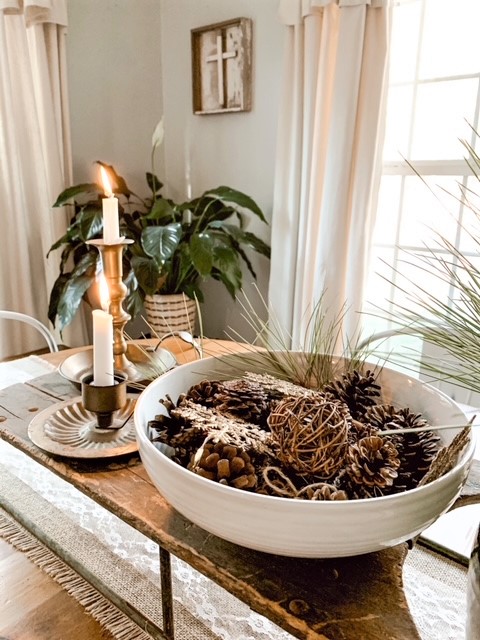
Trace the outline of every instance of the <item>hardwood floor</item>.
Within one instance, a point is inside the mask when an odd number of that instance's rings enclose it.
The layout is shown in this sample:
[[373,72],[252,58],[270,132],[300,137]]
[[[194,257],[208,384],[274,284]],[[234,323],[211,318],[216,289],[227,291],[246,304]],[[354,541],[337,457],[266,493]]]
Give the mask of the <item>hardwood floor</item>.
[[86,613],[83,607],[58,584],[24,555],[4,540],[0,540],[0,640],[113,640],[114,636],[98,624],[91,615]]

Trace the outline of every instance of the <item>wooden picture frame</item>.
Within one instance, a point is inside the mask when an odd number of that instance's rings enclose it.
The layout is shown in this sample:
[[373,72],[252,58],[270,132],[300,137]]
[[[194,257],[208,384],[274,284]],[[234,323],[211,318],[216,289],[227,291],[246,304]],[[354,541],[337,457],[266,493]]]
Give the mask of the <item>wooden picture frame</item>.
[[194,29],[191,32],[192,63],[193,112],[198,115],[202,115],[246,111],[251,110],[252,54],[252,21],[247,18],[238,18]]

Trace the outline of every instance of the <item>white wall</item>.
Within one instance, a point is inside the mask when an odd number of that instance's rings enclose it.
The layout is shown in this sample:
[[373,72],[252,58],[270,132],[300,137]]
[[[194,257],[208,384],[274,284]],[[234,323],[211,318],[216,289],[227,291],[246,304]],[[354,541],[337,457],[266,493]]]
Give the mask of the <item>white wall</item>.
[[98,179],[94,161],[101,160],[114,165],[120,175],[124,176],[132,189],[146,193],[145,172],[150,169],[151,137],[155,126],[162,114],[161,23],[160,0],[68,0],[68,15],[69,23],[67,41],[68,79],[69,84],[74,183]]
[[[245,192],[256,200],[270,221],[272,204],[278,103],[283,44],[283,31],[277,17],[278,0],[161,0],[162,12],[162,57],[164,92],[166,171],[166,182],[172,197],[186,198],[185,168],[187,155],[190,150],[192,193],[198,195],[208,188],[227,185]],[[193,116],[190,29],[238,17],[252,18],[253,24],[253,73],[252,110],[248,112]],[[247,337],[252,337],[241,317],[241,309],[231,299],[221,283],[211,282],[203,288],[206,299],[202,312],[205,322],[206,334],[221,338],[226,328],[232,327]],[[257,283],[266,298],[268,282],[269,261],[253,254],[252,261],[258,278]],[[269,242],[270,228],[255,220],[248,229]],[[245,289],[250,300],[259,300],[249,284],[252,279],[248,271],[245,275]]]
[[[135,189],[143,189],[143,176],[149,165],[151,133],[163,112],[166,130],[163,162],[159,159],[157,173],[165,185],[164,195],[183,200],[186,196],[185,174],[186,154],[190,154],[193,197],[207,189],[223,184],[243,191],[255,199],[270,220],[272,207],[277,113],[282,56],[283,30],[277,19],[278,0],[69,0],[68,56],[74,167],[74,182],[89,181],[94,177],[92,162],[98,159],[113,164]],[[251,18],[253,22],[253,104],[251,112],[197,116],[192,114],[192,91],[190,29],[237,17]],[[233,303],[221,284],[212,282],[205,286],[206,302],[202,309],[205,333],[213,337],[223,337],[225,329],[232,327],[247,337],[252,337],[240,316],[241,308]],[[258,286],[266,297],[269,264],[266,259],[254,256],[252,260],[258,277]],[[269,242],[270,228],[254,221],[249,229]],[[250,300],[256,298],[250,286],[251,278],[247,272],[244,283]]]

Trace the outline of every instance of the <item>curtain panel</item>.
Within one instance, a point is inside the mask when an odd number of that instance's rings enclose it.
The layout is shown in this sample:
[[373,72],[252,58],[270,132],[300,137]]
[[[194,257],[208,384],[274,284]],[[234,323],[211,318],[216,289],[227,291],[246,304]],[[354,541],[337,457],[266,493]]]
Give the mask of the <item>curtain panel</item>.
[[[47,314],[49,293],[57,275],[57,257],[46,258],[50,245],[66,231],[66,215],[60,210],[51,210],[58,193],[71,183],[71,158],[66,75],[65,31],[67,20],[65,0],[0,0],[0,221],[3,235],[2,240],[0,287],[0,308],[27,313],[48,324]],[[24,328],[10,322],[0,332],[0,358],[21,352],[29,351],[43,346],[36,332],[26,332]],[[80,344],[84,338],[83,326],[77,328]]]
[[281,0],[280,17],[285,25],[284,82],[280,108],[272,226],[272,253],[269,301],[271,316],[291,339],[291,348],[301,348],[308,340],[308,322],[320,298],[329,323],[343,316],[343,345],[353,339],[357,329],[373,223],[373,206],[380,176],[383,135],[389,20],[388,0]]

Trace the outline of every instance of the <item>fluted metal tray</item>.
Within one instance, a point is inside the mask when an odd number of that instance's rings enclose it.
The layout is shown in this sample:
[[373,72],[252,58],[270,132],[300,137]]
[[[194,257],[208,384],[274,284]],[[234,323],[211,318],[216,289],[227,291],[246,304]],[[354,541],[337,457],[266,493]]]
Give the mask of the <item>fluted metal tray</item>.
[[[158,347],[154,350],[148,350],[133,343],[127,345],[127,349],[126,356],[131,364],[131,368],[127,371],[128,381],[135,384],[135,386],[138,390],[138,385],[146,384],[160,375],[176,366],[177,362],[173,354],[166,349]],[[83,377],[93,372],[93,348],[91,347],[72,355],[65,359],[58,369],[60,374],[80,388],[80,384]]]
[[124,407],[114,413],[113,418],[112,428],[104,429],[96,428],[97,422],[97,416],[84,408],[81,397],[76,398],[59,403],[47,408],[34,417],[28,426],[28,434],[33,443],[46,452],[71,458],[93,459],[98,458],[109,458],[132,453],[138,450],[133,421],[133,413],[136,397],[128,396]]

